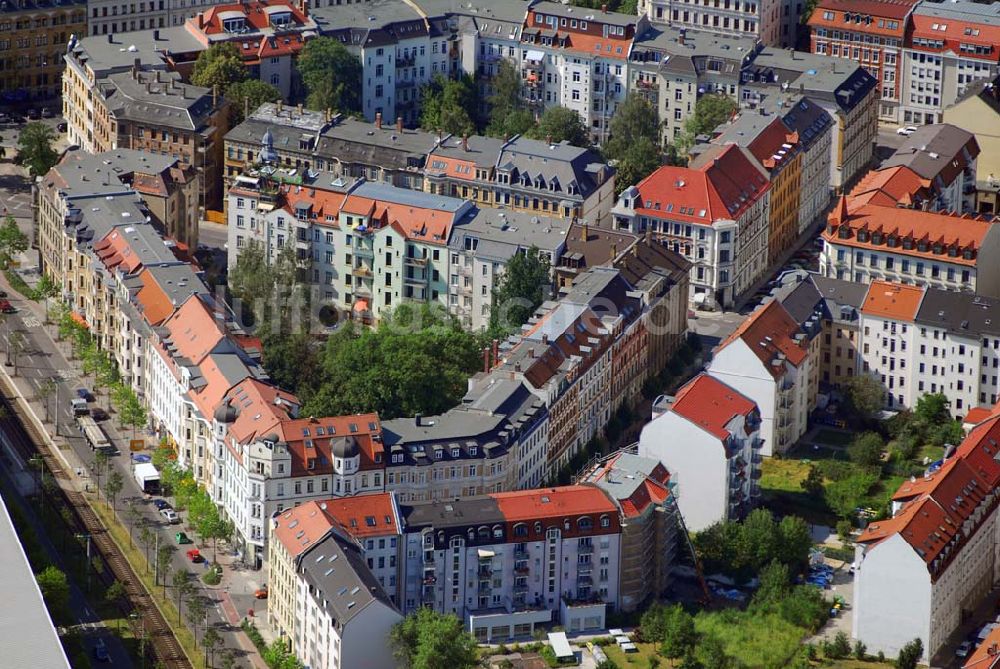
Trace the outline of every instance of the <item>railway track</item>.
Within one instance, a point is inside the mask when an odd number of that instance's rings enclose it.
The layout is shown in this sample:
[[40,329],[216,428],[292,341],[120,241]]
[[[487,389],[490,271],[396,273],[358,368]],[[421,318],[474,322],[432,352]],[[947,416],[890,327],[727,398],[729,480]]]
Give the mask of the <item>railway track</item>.
[[[89,534],[94,547],[107,567],[102,574],[106,582],[118,581],[124,584],[132,611],[138,615],[148,636],[156,661],[166,669],[193,669],[167,622],[153,601],[143,584],[119,550],[102,522],[80,492],[58,485],[56,494],[61,495],[72,514],[72,521],[76,532]],[[4,412],[0,425],[11,444],[26,461],[38,456],[44,461],[47,470],[56,481],[69,481],[70,477],[59,459],[48,446],[45,436],[39,432],[29,417],[23,415],[15,399],[15,390],[6,378],[0,377],[0,385],[3,391],[2,401]]]

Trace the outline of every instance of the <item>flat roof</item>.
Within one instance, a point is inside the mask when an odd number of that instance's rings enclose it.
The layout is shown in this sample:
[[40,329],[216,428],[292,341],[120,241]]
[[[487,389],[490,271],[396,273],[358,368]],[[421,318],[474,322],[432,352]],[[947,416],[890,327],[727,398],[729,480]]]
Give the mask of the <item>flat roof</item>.
[[0,498],[0,563],[4,567],[0,572],[0,592],[3,592],[4,604],[0,609],[0,657],[4,658],[3,665],[11,667],[29,667],[33,669],[69,669],[70,666],[33,574],[33,571],[17,535],[6,504]]

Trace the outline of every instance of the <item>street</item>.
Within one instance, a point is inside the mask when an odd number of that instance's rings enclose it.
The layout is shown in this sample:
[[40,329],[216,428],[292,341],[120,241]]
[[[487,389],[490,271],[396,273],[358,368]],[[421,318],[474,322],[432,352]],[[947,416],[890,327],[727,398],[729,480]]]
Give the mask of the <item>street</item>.
[[[81,374],[78,362],[69,361],[69,342],[55,343],[52,338],[56,325],[44,326],[45,314],[43,305],[22,298],[12,291],[5,278],[0,278],[0,287],[8,292],[18,312],[6,317],[0,333],[5,359],[10,332],[21,332],[25,338],[23,351],[11,359],[11,365],[6,368],[9,374],[16,372],[15,380],[22,394],[32,403],[39,418],[44,418],[46,411],[36,395],[44,379],[56,379],[57,391],[47,399],[49,416],[56,419],[54,430],[57,442],[62,440],[69,446],[61,452],[71,465],[71,470],[83,474],[83,484],[93,487],[95,483],[89,476],[93,455],[87,442],[80,434],[70,408],[69,398],[76,397],[76,388],[88,387]],[[249,666],[264,667],[263,662],[239,627],[243,615],[252,610],[263,615],[267,602],[254,599],[253,592],[265,582],[263,573],[243,568],[220,546],[219,563],[223,565],[223,580],[217,587],[207,587],[197,580],[200,592],[209,599],[209,624],[217,624],[225,647],[234,648]],[[195,540],[195,533],[182,525],[169,525],[163,520],[149,497],[141,492],[132,475],[128,444],[132,434],[120,432],[113,416],[100,425],[123,454],[111,458],[111,465],[121,473],[124,486],[119,496],[121,509],[131,500],[144,518],[157,532],[159,545],[175,545],[175,533],[183,529]],[[174,553],[170,570],[185,569],[200,577],[203,568],[194,568],[182,549]],[[195,543],[204,556],[212,556],[212,546]],[[96,405],[108,409],[105,394],[97,397]],[[36,279],[29,274],[29,284]]]

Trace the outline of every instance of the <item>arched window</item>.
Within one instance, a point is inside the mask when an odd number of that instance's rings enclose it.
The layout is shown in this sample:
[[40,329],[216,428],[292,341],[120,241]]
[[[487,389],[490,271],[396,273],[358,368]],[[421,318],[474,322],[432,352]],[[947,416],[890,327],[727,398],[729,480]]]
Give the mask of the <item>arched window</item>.
[[593,528],[593,523],[592,519],[588,516],[583,516],[585,517],[580,517],[577,521],[578,528],[582,531],[591,531]]

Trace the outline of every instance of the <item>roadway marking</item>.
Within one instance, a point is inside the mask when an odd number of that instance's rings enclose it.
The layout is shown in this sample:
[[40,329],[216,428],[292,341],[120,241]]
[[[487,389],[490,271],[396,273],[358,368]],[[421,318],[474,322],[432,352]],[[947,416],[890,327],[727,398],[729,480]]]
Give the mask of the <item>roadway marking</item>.
[[37,318],[28,316],[22,319],[24,326],[28,328],[37,328],[42,324]]

